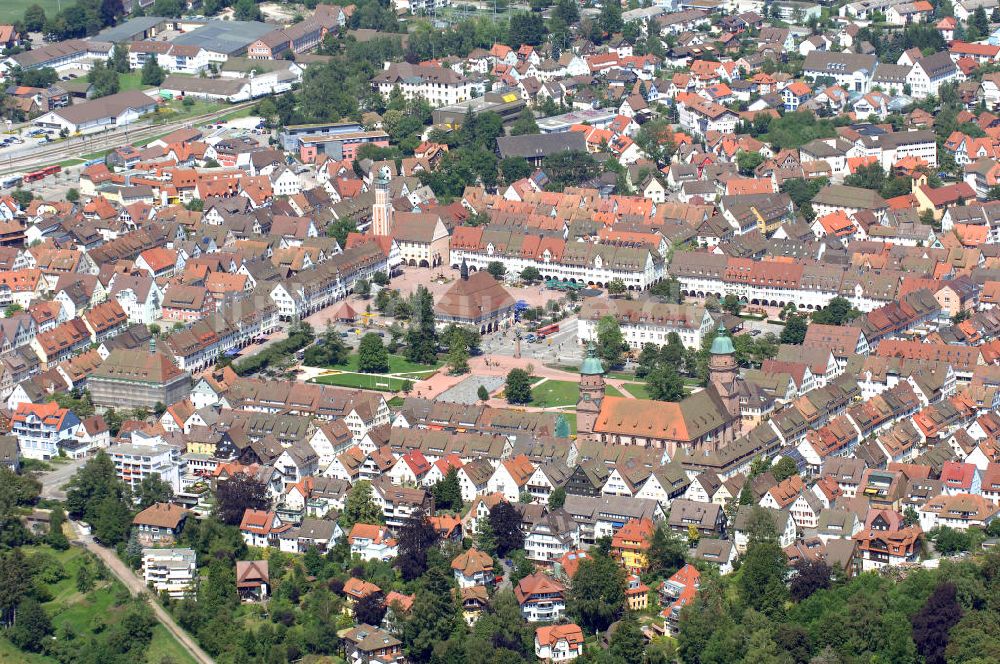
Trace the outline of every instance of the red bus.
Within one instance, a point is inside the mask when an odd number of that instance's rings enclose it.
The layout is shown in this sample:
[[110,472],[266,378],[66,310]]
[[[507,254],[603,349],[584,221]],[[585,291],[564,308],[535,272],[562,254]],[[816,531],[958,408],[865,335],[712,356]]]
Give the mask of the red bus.
[[549,325],[538,328],[534,333],[540,339],[544,338],[549,335],[555,333],[559,331],[559,325],[555,323]]
[[23,178],[23,182],[31,182],[40,180],[50,175],[53,175],[61,171],[61,166],[57,165],[53,165],[25,174]]

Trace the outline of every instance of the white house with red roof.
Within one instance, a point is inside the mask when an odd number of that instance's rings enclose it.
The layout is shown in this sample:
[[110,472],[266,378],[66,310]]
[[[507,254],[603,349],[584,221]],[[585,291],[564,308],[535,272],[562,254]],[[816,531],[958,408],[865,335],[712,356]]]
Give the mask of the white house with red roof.
[[352,556],[356,555],[366,561],[371,560],[389,561],[395,558],[398,552],[396,540],[392,538],[386,525],[355,523],[348,536],[348,543]]
[[423,480],[431,469],[431,464],[420,450],[413,450],[401,456],[389,471],[388,475],[393,484],[413,486],[425,484]]
[[583,654],[584,638],[581,628],[574,623],[546,626],[537,628],[535,636],[535,654],[540,660],[552,662],[563,662],[572,661]]
[[72,411],[60,407],[55,401],[41,404],[20,403],[11,419],[11,433],[17,438],[21,456],[30,459],[47,460],[58,456],[60,447],[64,444],[74,442],[81,426],[81,421]]
[[252,509],[247,509],[244,513],[239,529],[246,545],[262,548],[277,546],[279,535],[290,528],[290,524],[283,524],[275,512]]

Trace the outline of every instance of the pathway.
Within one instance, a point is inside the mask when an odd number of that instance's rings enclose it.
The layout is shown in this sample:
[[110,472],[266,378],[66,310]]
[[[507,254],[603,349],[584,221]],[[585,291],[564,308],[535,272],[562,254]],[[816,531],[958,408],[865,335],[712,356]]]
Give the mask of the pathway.
[[177,625],[173,619],[159,603],[155,597],[151,597],[148,589],[141,579],[111,550],[97,544],[90,535],[86,534],[81,530],[76,522],[71,522],[77,535],[77,542],[83,545],[86,549],[99,557],[113,574],[127,587],[131,594],[147,598],[154,614],[161,623],[180,643],[196,662],[200,664],[214,664],[214,660],[200,648],[190,635]]

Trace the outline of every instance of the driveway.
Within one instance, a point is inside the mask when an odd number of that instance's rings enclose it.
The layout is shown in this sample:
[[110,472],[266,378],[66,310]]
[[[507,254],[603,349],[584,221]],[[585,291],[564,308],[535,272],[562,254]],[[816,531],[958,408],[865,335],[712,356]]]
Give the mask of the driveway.
[[148,600],[155,616],[164,626],[181,644],[198,664],[214,664],[214,660],[198,646],[195,642],[183,629],[178,626],[167,612],[151,594],[141,579],[110,550],[98,545],[91,536],[86,534],[81,530],[76,522],[71,522],[77,537],[75,541],[100,558],[108,568],[128,589],[133,596],[141,596]]
[[86,459],[78,459],[65,462],[51,463],[53,470],[38,474],[38,478],[42,485],[41,498],[58,500],[62,501],[66,499],[66,493],[63,488],[79,468],[85,464]]

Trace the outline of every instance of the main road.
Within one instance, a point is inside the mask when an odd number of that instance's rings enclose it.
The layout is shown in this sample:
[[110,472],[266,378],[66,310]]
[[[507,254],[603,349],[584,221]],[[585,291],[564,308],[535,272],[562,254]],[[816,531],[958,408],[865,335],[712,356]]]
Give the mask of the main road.
[[150,597],[150,592],[141,579],[110,550],[103,547],[96,543],[91,536],[82,531],[77,522],[71,522],[77,537],[76,541],[103,561],[114,576],[120,580],[129,590],[132,595],[147,598],[156,617],[177,640],[198,664],[214,664],[214,660],[198,646],[191,636],[180,627],[159,603],[155,597]]
[[79,159],[83,155],[112,149],[124,145],[150,139],[183,128],[211,122],[218,118],[254,105],[257,101],[249,101],[228,106],[212,112],[180,119],[160,124],[135,124],[105,132],[84,136],[74,137],[54,142],[51,146],[24,149],[19,152],[0,157],[0,176],[18,172],[25,172],[71,159]]

